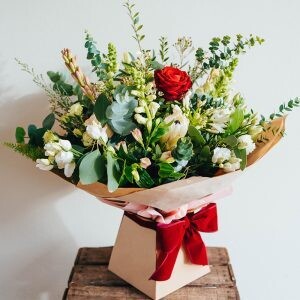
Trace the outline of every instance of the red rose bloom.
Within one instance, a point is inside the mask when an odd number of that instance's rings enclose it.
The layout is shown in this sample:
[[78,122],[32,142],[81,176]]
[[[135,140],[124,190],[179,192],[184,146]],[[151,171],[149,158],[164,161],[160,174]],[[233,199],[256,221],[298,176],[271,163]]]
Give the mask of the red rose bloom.
[[192,83],[190,78],[186,72],[174,67],[168,66],[160,70],[155,70],[154,75],[155,83],[158,90],[164,93],[164,98],[167,100],[181,100],[184,96],[187,91],[192,87]]

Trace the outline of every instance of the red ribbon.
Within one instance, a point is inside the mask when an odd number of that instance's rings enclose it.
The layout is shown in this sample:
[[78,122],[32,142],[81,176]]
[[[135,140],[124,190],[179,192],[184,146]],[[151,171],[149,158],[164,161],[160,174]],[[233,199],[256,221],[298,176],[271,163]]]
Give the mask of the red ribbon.
[[155,229],[157,233],[157,249],[158,255],[156,263],[156,269],[150,278],[157,281],[161,281],[168,280],[171,276],[177,257],[179,250],[183,243],[188,259],[194,264],[203,265],[207,265],[208,263],[206,248],[199,232],[215,232],[218,228],[216,203],[211,203],[195,214],[191,213],[179,220],[174,221],[169,224],[157,223],[155,227],[152,222],[144,221],[135,215],[128,213],[124,213],[129,217],[140,225],[148,228]]

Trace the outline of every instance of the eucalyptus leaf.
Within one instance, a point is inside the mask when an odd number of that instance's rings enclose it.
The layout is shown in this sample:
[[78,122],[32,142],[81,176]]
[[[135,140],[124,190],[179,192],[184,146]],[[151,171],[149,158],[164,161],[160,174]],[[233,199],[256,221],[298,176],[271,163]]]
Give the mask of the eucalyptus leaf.
[[247,164],[247,160],[246,149],[239,149],[238,148],[234,149],[234,150],[236,157],[241,159],[242,160],[240,164],[241,171],[242,170],[244,170],[246,168]]
[[42,125],[43,127],[44,128],[48,130],[52,130],[51,129],[53,126],[55,122],[55,117],[54,113],[50,113],[43,121]]
[[101,159],[101,155],[99,150],[97,149],[85,155],[81,162],[79,166],[79,174],[80,182],[83,184],[89,184],[97,182],[98,180],[102,178],[105,172],[105,168],[103,165],[103,160]]
[[15,133],[16,142],[19,143],[23,143],[25,142],[24,138],[26,134],[26,133],[23,127],[17,127]]
[[59,72],[48,71],[47,74],[50,80],[54,83],[58,82],[61,78],[61,76]]
[[107,123],[106,111],[108,106],[110,105],[110,101],[108,99],[105,94],[101,94],[97,99],[94,108],[94,113],[99,122],[103,125],[106,123]]
[[34,134],[36,132],[37,128],[34,124],[30,124],[28,127],[28,135],[30,139]]
[[113,192],[118,188],[119,184],[119,178],[117,178],[117,169],[116,171],[117,165],[117,161],[108,150],[107,155],[107,184],[109,192]]

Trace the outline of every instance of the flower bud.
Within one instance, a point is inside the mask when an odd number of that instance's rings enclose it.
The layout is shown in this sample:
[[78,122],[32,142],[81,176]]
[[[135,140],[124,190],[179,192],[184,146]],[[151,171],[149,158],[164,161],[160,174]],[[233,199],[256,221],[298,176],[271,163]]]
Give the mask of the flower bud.
[[143,157],[145,158],[141,158],[140,161],[140,166],[145,169],[147,169],[151,164],[151,162],[149,158],[147,157]]
[[138,171],[136,169],[132,171],[131,174],[132,174],[135,181],[137,182],[141,179],[140,178]]
[[157,102],[151,102],[149,105],[149,110],[152,117],[153,118],[154,118],[160,106]]
[[76,103],[72,105],[69,110],[69,115],[74,116],[74,115],[79,116],[82,114],[83,108],[81,104],[80,103]]
[[136,107],[134,111],[135,111],[135,112],[140,114],[141,113],[145,113],[145,108],[140,106]]
[[136,141],[142,145],[143,145],[143,139],[142,134],[140,130],[141,129],[135,128],[131,133],[133,137]]
[[139,124],[144,124],[142,125],[146,124],[147,120],[148,119],[144,117],[139,114],[135,114],[135,116],[134,117]]

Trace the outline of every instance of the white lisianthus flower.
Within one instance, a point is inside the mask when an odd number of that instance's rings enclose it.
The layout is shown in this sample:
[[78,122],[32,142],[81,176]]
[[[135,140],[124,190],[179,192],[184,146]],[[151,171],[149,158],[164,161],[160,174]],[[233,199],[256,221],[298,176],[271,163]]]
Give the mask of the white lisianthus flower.
[[61,151],[62,148],[61,147],[58,143],[54,142],[49,142],[44,145],[44,149],[46,150],[45,152],[45,156],[54,156],[60,151]]
[[74,162],[70,162],[72,163],[67,163],[64,167],[64,175],[67,177],[71,177],[76,167],[76,163]]
[[87,125],[86,130],[87,133],[92,139],[96,140],[100,140],[105,144],[106,144],[108,140],[107,131],[106,133],[106,128],[101,126],[101,124],[99,124],[95,123],[91,125]]
[[53,168],[53,166],[49,160],[47,159],[37,159],[36,162],[37,163],[36,167],[42,170],[49,171]]
[[240,165],[241,159],[238,158],[234,156],[232,156],[229,160],[229,161],[223,164],[223,168],[225,172],[233,172],[239,169],[240,169]]
[[214,110],[212,115],[210,118],[211,123],[210,126],[211,126],[210,131],[214,133],[222,133],[224,132],[228,122],[229,122],[231,113],[231,111],[227,108],[223,109],[216,109]]
[[70,141],[61,139],[59,139],[59,144],[63,150],[68,151],[70,151],[72,149],[72,145],[71,145]]
[[151,162],[149,158],[147,157],[143,157],[145,158],[141,158],[140,161],[140,166],[145,169],[147,169],[151,164]]
[[178,105],[174,105],[172,114],[168,116],[164,119],[165,123],[172,123],[167,133],[162,136],[161,141],[161,142],[166,150],[172,150],[176,145],[178,140],[186,135],[188,130],[189,122],[188,118],[184,115],[182,111]]
[[68,114],[69,112],[69,115],[73,116],[75,115],[80,116],[82,114],[83,108],[81,104],[80,103],[77,103],[73,104],[70,108]]
[[212,161],[215,164],[221,164],[226,161],[230,159],[231,155],[231,153],[230,149],[226,148],[218,147],[216,147],[213,152]]
[[58,138],[51,130],[47,130],[44,134],[43,137],[44,143],[54,142],[58,140]]
[[72,152],[68,151],[61,150],[58,154],[56,154],[55,158],[55,162],[56,162],[59,169],[63,169],[64,168],[66,164],[70,164],[73,160],[74,156]]
[[246,155],[250,154],[256,147],[256,146],[252,139],[250,135],[243,135],[238,138],[238,149],[246,149]]

